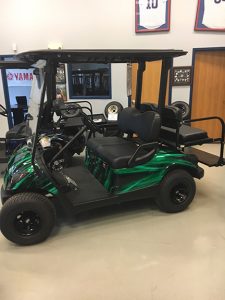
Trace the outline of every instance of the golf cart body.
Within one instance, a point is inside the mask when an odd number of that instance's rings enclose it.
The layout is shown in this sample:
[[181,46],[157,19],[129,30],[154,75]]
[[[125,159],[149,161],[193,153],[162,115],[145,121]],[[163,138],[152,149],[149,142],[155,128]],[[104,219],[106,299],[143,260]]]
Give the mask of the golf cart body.
[[[34,112],[31,127],[33,135],[28,144],[12,155],[4,179],[2,190],[2,202],[4,203],[1,214],[1,230],[7,238],[17,243],[26,245],[39,242],[45,239],[49,234],[53,225],[53,204],[57,201],[68,216],[73,215],[83,210],[101,206],[146,198],[156,198],[156,202],[161,210],[168,212],[179,212],[188,207],[195,195],[195,186],[193,177],[200,179],[204,174],[203,169],[198,165],[199,159],[196,151],[189,146],[213,142],[204,131],[186,128],[180,117],[179,109],[165,107],[165,101],[168,72],[171,67],[173,58],[187,54],[180,50],[43,50],[27,52],[17,55],[17,59],[29,66],[34,66],[39,69],[37,73],[37,89],[33,91],[33,97],[38,109],[38,119],[34,118]],[[56,97],[55,80],[56,70],[58,63],[74,63],[138,63],[136,98],[135,107],[129,107],[122,110],[118,117],[118,127],[122,136],[107,137],[103,136],[89,138],[87,142],[85,158],[75,156],[69,167],[60,164],[61,155],[67,151],[72,143],[76,141],[87,131],[93,133],[97,131],[102,132],[102,127],[97,125],[93,120],[93,115],[85,113],[81,109],[79,115],[83,125],[77,133],[62,147],[55,152],[51,144],[46,146],[46,136],[40,137],[41,130],[47,127],[52,118],[53,103]],[[142,111],[141,98],[143,73],[147,61],[162,60],[162,65],[158,105],[157,111],[147,110]],[[221,119],[221,137],[215,140],[220,142],[220,156],[213,156],[213,166],[220,166],[224,164],[223,153],[224,139],[224,123]],[[42,215],[44,205],[52,221],[51,227]],[[17,205],[17,210],[11,211],[13,205]],[[31,208],[31,202],[36,208]],[[42,218],[44,223],[40,225]],[[46,226],[47,230],[42,229]]]

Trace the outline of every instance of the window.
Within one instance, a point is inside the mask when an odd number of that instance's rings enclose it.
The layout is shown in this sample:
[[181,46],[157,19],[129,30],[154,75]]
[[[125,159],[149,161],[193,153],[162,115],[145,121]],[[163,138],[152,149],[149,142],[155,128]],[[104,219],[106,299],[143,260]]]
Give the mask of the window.
[[70,98],[75,99],[83,99],[81,98],[90,99],[111,99],[111,64],[89,63],[76,63],[68,65],[68,72],[69,90]]

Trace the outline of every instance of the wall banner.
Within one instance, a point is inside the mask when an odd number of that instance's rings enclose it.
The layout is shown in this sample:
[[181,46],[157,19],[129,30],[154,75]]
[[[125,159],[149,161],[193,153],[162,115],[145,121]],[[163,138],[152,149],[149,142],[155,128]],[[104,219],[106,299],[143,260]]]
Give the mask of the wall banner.
[[225,0],[198,0],[197,13],[196,12],[195,30],[198,31],[225,31]]
[[135,21],[136,33],[149,32],[165,31],[169,31],[170,29],[170,13],[171,1],[169,0],[135,0]]
[[33,75],[33,70],[25,69],[9,69],[5,71],[7,72],[6,73],[8,85],[9,87],[16,86],[30,86],[32,85]]

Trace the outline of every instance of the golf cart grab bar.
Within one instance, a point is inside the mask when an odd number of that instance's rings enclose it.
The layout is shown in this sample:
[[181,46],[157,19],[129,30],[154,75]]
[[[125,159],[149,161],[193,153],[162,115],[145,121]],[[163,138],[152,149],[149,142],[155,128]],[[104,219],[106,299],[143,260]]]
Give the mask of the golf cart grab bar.
[[[157,142],[153,142],[151,143],[141,144],[137,149],[129,160],[128,163],[128,167],[130,168],[136,166],[136,165],[141,164],[146,162],[154,155],[156,150],[158,146],[158,144]],[[144,149],[150,150],[149,151],[148,153],[143,155],[139,157],[138,156],[139,152]]]
[[[75,109],[77,110],[81,110],[85,109],[89,111],[92,116],[92,112],[91,108],[90,108],[86,106],[80,106]],[[66,111],[69,109],[66,107],[64,107],[59,110],[63,111],[65,110]],[[74,102],[68,102],[71,103],[76,103]],[[71,116],[71,118],[73,117],[75,116]]]
[[221,118],[217,116],[213,116],[211,117],[207,117],[195,119],[192,119],[183,121],[183,123],[189,123],[201,121],[210,120],[216,119],[220,121],[221,125],[221,141],[225,142],[224,141],[225,127],[225,125],[224,120]]
[[219,159],[218,163],[222,162],[223,161],[224,145],[225,126],[224,120],[220,117],[216,116],[211,116],[213,117],[207,117],[195,119],[192,119],[183,121],[183,123],[189,123],[201,121],[214,120],[219,120],[221,124],[221,137],[219,138],[214,139],[214,141],[220,141],[220,146],[221,144],[220,151]]
[[78,104],[83,103],[87,103],[90,107],[91,108],[84,107],[82,107],[90,111],[92,115],[93,113],[93,107],[91,103],[89,101],[85,100],[80,100],[82,101],[69,101],[69,103],[77,103]]

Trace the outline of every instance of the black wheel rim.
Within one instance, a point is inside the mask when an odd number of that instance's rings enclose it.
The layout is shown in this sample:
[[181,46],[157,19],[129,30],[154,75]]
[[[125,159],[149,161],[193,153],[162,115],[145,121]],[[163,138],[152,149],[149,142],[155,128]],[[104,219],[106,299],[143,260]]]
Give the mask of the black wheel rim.
[[41,220],[37,213],[36,213],[32,211],[24,211],[19,213],[18,213],[15,218],[14,225],[17,232],[21,235],[26,236],[30,236],[37,233],[40,230],[41,226]]
[[180,205],[186,202],[186,201],[188,197],[188,189],[186,185],[182,184],[179,184],[175,186],[171,191],[171,198],[173,202],[174,203],[178,205]]

